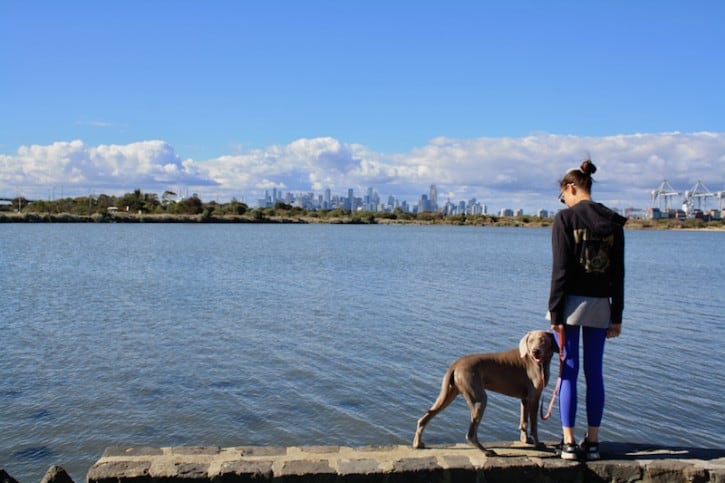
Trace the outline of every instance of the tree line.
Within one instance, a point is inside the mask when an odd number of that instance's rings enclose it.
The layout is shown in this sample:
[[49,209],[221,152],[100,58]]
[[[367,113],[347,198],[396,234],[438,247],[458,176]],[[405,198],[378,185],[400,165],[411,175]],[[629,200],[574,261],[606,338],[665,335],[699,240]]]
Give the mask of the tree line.
[[[385,221],[461,224],[476,224],[480,225],[497,223],[496,217],[487,215],[459,215],[447,216],[440,212],[410,213],[397,208],[391,212],[352,211],[341,208],[330,210],[308,210],[279,201],[272,207],[256,208],[251,209],[247,204],[233,199],[228,203],[204,202],[195,194],[188,198],[179,199],[174,192],[165,191],[162,196],[137,189],[121,196],[109,195],[70,197],[53,200],[29,200],[23,197],[13,199],[10,205],[0,206],[0,211],[13,212],[13,216],[23,216],[33,221],[77,221],[81,219],[92,221],[131,220],[138,219],[138,215],[148,215],[156,219],[187,219],[191,217],[204,221],[232,221],[236,219],[241,221],[262,222],[274,221],[337,222],[370,224]],[[3,215],[5,220],[13,219]]]
[[42,214],[67,214],[83,216],[103,215],[115,212],[126,212],[132,214],[205,215],[210,215],[214,213],[222,215],[242,215],[249,210],[247,205],[234,199],[228,203],[204,202],[196,195],[176,201],[175,193],[167,191],[160,197],[155,193],[144,193],[140,188],[120,196],[107,195],[71,197],[54,200],[45,200],[31,201],[21,197],[14,198],[7,209],[18,212]]

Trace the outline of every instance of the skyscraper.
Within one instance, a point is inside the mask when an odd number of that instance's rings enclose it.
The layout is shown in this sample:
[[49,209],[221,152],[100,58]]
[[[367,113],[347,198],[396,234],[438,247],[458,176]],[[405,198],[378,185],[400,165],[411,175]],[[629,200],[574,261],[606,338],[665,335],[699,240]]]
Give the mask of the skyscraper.
[[438,207],[437,202],[437,188],[435,184],[432,184],[430,187],[429,201],[430,207],[430,211],[437,211]]

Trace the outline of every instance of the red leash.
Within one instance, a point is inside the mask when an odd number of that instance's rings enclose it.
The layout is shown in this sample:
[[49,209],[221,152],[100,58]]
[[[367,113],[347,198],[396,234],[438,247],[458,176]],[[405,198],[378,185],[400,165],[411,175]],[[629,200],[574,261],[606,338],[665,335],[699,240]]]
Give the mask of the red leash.
[[560,389],[565,358],[565,329],[563,324],[557,325],[558,332],[559,354],[560,363],[559,370],[559,374],[556,385],[553,391],[552,397],[545,415],[543,411],[543,398],[540,407],[540,416],[542,420],[548,420],[551,416],[554,404]]

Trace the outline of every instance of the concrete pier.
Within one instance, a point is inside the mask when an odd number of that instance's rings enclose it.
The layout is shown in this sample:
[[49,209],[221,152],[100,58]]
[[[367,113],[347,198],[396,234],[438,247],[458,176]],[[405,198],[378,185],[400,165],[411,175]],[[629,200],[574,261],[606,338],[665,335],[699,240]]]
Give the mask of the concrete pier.
[[599,447],[603,460],[584,463],[564,461],[554,454],[552,442],[544,451],[513,443],[487,443],[487,447],[496,451],[497,456],[487,457],[469,444],[443,445],[417,450],[408,445],[352,447],[328,446],[282,447],[243,446],[230,448],[210,447],[117,447],[107,448],[100,459],[89,469],[87,483],[176,482],[241,482],[262,481],[285,482],[466,482],[606,482],[725,482],[725,450],[663,447],[622,443],[604,443]]

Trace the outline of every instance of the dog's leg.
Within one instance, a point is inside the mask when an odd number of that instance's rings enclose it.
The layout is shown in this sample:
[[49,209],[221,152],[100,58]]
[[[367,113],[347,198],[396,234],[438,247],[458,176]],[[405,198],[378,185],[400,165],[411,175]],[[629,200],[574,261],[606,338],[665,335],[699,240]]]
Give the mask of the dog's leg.
[[413,442],[413,448],[420,449],[425,447],[422,441],[422,433],[425,427],[433,417],[442,411],[456,398],[459,393],[457,389],[452,385],[444,385],[439,396],[432,407],[418,420],[416,433]]
[[492,456],[497,454],[492,450],[486,449],[479,441],[477,431],[487,404],[487,396],[484,390],[480,388],[474,395],[467,392],[462,392],[468,404],[471,416],[471,422],[466,437],[469,442],[480,449],[487,456]]
[[540,396],[527,401],[528,414],[530,422],[530,426],[531,442],[536,448],[541,448],[546,446],[543,443],[539,441],[538,434],[538,407],[540,399]]
[[528,434],[528,424],[530,413],[528,407],[528,403],[526,399],[521,399],[520,418],[520,442],[527,444],[532,444],[532,440]]

